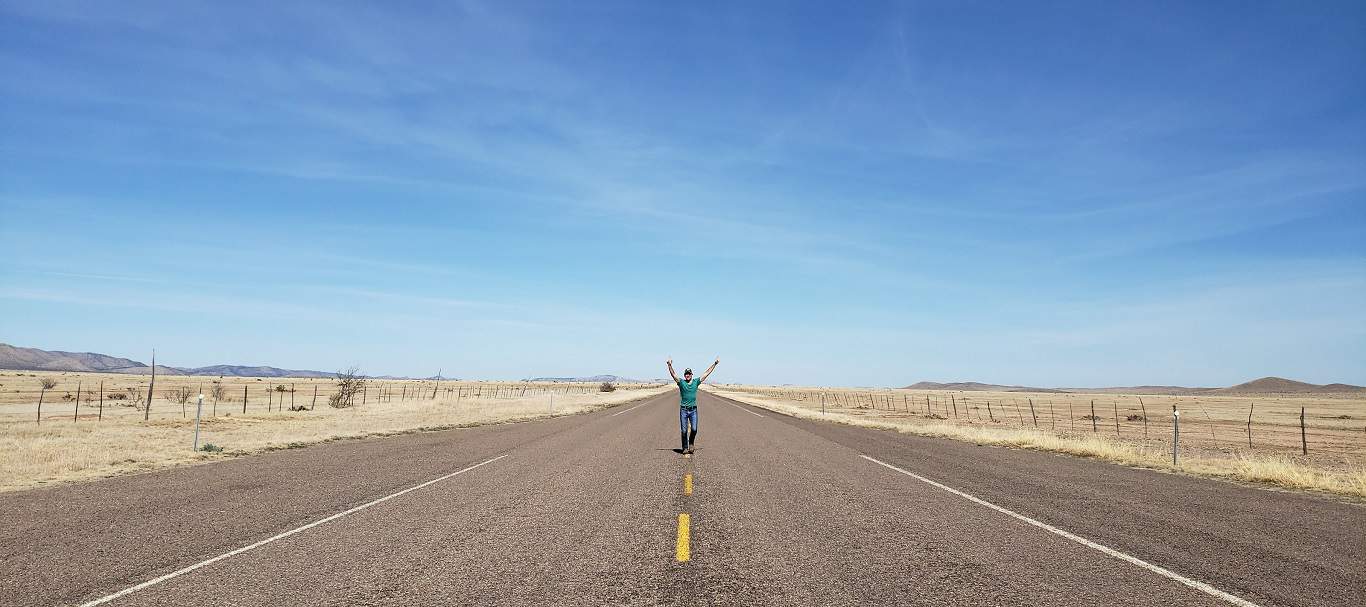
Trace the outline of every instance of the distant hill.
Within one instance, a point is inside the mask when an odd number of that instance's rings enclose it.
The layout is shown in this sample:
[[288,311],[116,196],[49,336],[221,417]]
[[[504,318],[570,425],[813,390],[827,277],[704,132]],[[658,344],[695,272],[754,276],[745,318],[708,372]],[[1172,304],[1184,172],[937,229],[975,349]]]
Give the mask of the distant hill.
[[[26,348],[0,343],[0,369],[78,372],[102,372],[132,374],[150,374],[151,368],[148,363],[96,353],[79,353],[60,351],[49,351],[33,348]],[[193,368],[182,368],[157,364],[157,374],[252,377],[330,378],[336,374],[319,371],[282,369],[268,366],[217,365]]]
[[141,370],[151,371],[149,366],[143,363],[129,359],[88,352],[82,353],[59,351],[48,351],[32,348],[24,348],[0,343],[0,368],[18,370],[137,373]]
[[1319,385],[1273,377],[1266,377],[1227,388],[1211,388],[1156,385],[1092,388],[1041,388],[966,382],[943,383],[922,381],[906,387],[916,390],[983,391],[1010,392],[1075,393],[1143,394],[1188,396],[1208,394],[1233,395],[1268,394],[1366,394],[1366,387],[1338,383]]
[[989,384],[974,382],[960,382],[944,383],[923,381],[906,387],[906,389],[921,390],[977,391],[1014,392],[1051,393],[1062,392],[1062,390],[1032,387]]
[[1318,385],[1275,377],[1265,377],[1256,380],[1212,391],[1219,394],[1313,394],[1336,393],[1366,393],[1366,387],[1357,386],[1338,383],[1323,385]]
[[595,376],[571,377],[543,377],[531,378],[524,381],[533,382],[584,382],[599,383],[603,382],[622,383],[644,383],[639,380],[613,375],[593,375]]
[[1176,396],[1196,395],[1209,393],[1215,391],[1215,388],[1187,387],[1163,385],[1144,385],[1140,386],[1106,387],[1102,388],[1061,388],[1062,391],[1072,393],[1111,394],[1165,395]]
[[251,377],[284,377],[307,378],[330,378],[335,377],[337,373],[308,370],[298,370],[284,369],[268,366],[216,365],[193,368],[176,368],[188,375]]

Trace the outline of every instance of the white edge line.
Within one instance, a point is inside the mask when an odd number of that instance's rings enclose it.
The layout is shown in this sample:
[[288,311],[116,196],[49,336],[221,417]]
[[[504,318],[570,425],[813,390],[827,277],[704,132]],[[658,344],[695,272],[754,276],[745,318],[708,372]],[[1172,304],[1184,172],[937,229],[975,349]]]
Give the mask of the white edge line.
[[103,597],[81,604],[80,607],[90,607],[106,603],[127,595],[185,574],[233,556],[247,552],[262,546],[365,509],[378,504],[496,461],[508,456],[504,454],[412,487],[387,495],[363,504],[251,544],[194,564]]
[[628,409],[611,414],[611,416],[617,416],[631,411],[642,406],[648,403],[640,403]]
[[765,417],[764,415],[757,413],[739,405],[723,397],[718,397],[728,404],[741,410],[756,416],[761,417]]
[[1080,536],[997,505],[969,494],[871,457],[860,454],[860,457],[971,501],[1101,552],[1107,555],[1130,563],[1227,602],[1244,607],[1259,607],[1258,605],[1205,583],[1185,577],[1172,571]]

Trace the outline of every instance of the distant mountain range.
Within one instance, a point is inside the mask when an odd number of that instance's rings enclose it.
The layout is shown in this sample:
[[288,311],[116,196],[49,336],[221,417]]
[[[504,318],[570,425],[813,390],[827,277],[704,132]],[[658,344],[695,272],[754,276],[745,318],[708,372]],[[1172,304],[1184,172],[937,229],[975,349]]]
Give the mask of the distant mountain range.
[[[151,368],[148,363],[96,353],[79,353],[18,347],[0,343],[0,369],[81,372],[99,372],[133,374],[150,374]],[[262,377],[331,378],[335,373],[307,370],[295,370],[264,366],[220,365],[192,368],[175,367],[157,364],[157,374],[175,375]]]
[[[96,372],[142,375],[151,374],[149,363],[97,353],[54,351],[20,347],[0,343],[0,369],[37,371]],[[157,364],[157,373],[167,375],[257,377],[333,378],[337,373],[309,370],[296,370],[265,366],[232,365],[228,364],[189,368]],[[550,377],[534,378],[526,381],[553,382],[570,382],[657,383],[663,380],[647,380],[643,382],[615,375],[596,375],[585,377]],[[370,376],[371,379],[389,379],[396,380],[416,378],[389,376]],[[436,376],[415,379],[436,380]],[[443,380],[454,381],[452,377],[442,377]]]
[[966,382],[942,383],[924,381],[905,387],[916,390],[982,391],[1051,393],[1096,393],[1174,395],[1239,395],[1264,394],[1366,394],[1366,387],[1338,383],[1318,385],[1275,377],[1266,377],[1226,388],[1188,387],[1155,385],[1094,388],[1046,388]]
[[586,382],[599,383],[603,382],[620,383],[648,383],[655,380],[639,380],[613,375],[593,375],[595,376],[572,377],[544,377],[530,378],[524,381],[535,382]]
[[[1047,388],[967,382],[946,383],[923,381],[905,387],[916,390],[977,391],[1054,393],[1097,393],[1175,395],[1319,394],[1366,394],[1366,387],[1338,383],[1318,385],[1275,377],[1266,377],[1230,387],[1218,388],[1170,386],[1155,385],[1095,388]],[[15,370],[149,374],[152,370],[147,363],[98,353],[79,353],[18,347],[0,342],[0,369]],[[157,365],[157,374],[178,375],[252,377],[330,378],[336,376],[333,372],[285,369],[268,366],[231,365],[227,364],[191,368]],[[536,377],[524,381],[543,382],[669,383],[663,379],[640,380],[614,375],[595,375],[575,377]],[[410,379],[387,376],[379,379]]]

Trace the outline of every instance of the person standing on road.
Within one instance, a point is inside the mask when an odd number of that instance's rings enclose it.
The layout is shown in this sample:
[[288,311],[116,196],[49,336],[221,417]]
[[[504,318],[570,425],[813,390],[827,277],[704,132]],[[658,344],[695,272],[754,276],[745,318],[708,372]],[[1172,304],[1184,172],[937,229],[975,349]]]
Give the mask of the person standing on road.
[[694,452],[698,423],[696,397],[698,388],[716,368],[719,364],[719,358],[716,359],[700,378],[694,379],[691,368],[685,369],[681,381],[676,374],[670,357],[666,362],[671,377],[679,387],[680,393],[680,426],[682,446],[680,453],[689,454]]

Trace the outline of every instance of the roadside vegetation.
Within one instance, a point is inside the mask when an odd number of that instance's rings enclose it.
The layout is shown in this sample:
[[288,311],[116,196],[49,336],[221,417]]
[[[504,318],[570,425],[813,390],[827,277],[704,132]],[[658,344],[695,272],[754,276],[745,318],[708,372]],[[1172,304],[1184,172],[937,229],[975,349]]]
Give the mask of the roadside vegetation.
[[[349,368],[332,379],[230,378],[179,376],[158,377],[156,399],[149,420],[143,421],[148,377],[111,374],[43,374],[40,383],[27,378],[35,373],[0,374],[0,491],[19,490],[215,460],[342,439],[400,434],[526,420],[587,412],[661,393],[672,387],[655,384],[614,384],[612,392],[601,392],[599,384],[384,380],[368,378]],[[68,385],[94,387],[94,400],[64,400],[52,397]],[[206,396],[200,420],[200,452],[191,450],[199,390]],[[40,419],[35,417],[39,398],[45,398]],[[21,374],[27,381],[20,385],[12,379]]]
[[[1063,398],[1058,395],[1032,395],[1040,399],[1032,411],[1011,406],[1010,398],[1027,399],[1031,395],[971,393],[967,402],[957,396],[951,409],[947,392],[943,393],[944,409],[938,408],[938,395],[858,392],[869,396],[868,401],[837,397],[836,390],[711,386],[716,394],[766,409],[798,417],[997,446],[1054,452],[1094,458],[1131,466],[1270,485],[1290,489],[1318,491],[1366,499],[1366,429],[1346,427],[1329,445],[1318,444],[1319,453],[1301,454],[1298,427],[1293,434],[1263,428],[1262,447],[1257,447],[1257,427],[1252,425],[1252,449],[1241,446],[1246,437],[1226,432],[1220,441],[1219,419],[1230,414],[1215,408],[1215,403],[1198,403],[1188,399],[1190,407],[1182,421],[1178,465],[1171,464],[1170,426],[1161,427],[1154,415],[1150,420],[1128,412],[1103,416],[1087,410],[1059,425],[1058,420],[1038,418],[1042,397]],[[1336,407],[1326,421],[1351,423],[1364,417],[1366,401],[1339,399],[1319,404]],[[1330,434],[1321,426],[1317,436],[1326,442]],[[1277,405],[1299,411],[1298,401]],[[1099,431],[1113,423],[1116,435]],[[994,395],[997,401],[989,414],[987,404]],[[925,408],[911,405],[929,397]],[[1247,403],[1234,402],[1245,415]],[[843,391],[848,397],[857,391]],[[1074,418],[1081,430],[1071,424]]]

